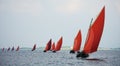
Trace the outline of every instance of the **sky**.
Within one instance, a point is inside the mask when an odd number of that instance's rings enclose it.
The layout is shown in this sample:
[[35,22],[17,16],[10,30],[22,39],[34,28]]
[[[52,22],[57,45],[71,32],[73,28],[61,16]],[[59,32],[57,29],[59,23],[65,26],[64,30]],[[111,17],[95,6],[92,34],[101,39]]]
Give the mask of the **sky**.
[[36,43],[37,47],[45,47],[46,43],[51,39],[52,39],[52,41],[56,43],[62,35],[63,37],[63,46],[73,46],[75,36],[76,36],[79,30],[81,30],[82,34],[82,47],[84,46],[86,37],[90,23],[90,22],[93,17],[93,21],[94,21],[101,10],[105,5],[105,22],[103,34],[101,39],[99,47],[112,48],[120,48],[120,24],[120,0],[0,0],[0,48],[16,47],[18,46],[23,47],[33,47],[34,43],[35,45]]

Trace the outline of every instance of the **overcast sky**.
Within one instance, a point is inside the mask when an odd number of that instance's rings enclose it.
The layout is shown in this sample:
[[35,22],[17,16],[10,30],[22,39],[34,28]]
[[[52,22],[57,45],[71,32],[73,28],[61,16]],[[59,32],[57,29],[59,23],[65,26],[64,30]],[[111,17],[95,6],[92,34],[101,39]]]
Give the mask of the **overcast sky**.
[[105,6],[105,25],[102,37],[100,43],[99,47],[114,48],[120,48],[120,4],[120,0],[0,0],[0,48],[6,47],[4,48],[6,48],[14,46],[17,47],[18,45],[21,47],[31,47],[35,44],[37,44],[37,47],[44,47],[49,40],[51,38],[53,42],[57,42],[62,35],[63,37],[63,46],[73,46],[75,36],[76,36],[79,30],[83,31],[82,32],[82,46],[84,46],[85,41],[87,33],[91,19],[95,20],[97,16],[103,7]]

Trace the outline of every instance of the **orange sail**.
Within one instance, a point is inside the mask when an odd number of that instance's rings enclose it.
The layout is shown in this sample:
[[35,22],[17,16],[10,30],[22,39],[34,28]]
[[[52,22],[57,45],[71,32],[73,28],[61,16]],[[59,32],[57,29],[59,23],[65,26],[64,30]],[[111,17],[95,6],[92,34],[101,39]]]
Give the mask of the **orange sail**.
[[61,37],[57,43],[55,49],[55,51],[59,51],[61,48],[63,40],[63,37]]
[[36,48],[36,44],[35,43],[32,50],[33,52]]
[[19,45],[16,50],[17,51],[19,51]]
[[52,39],[50,39],[48,43],[47,43],[44,51],[47,51],[51,49],[51,47]]
[[101,11],[94,23],[91,25],[88,31],[88,33],[87,40],[86,40],[83,52],[87,53],[85,54],[91,53],[97,51],[97,49],[99,45],[102,34],[104,26],[105,12],[105,6]]
[[53,43],[51,49],[53,52],[55,48],[55,43]]
[[72,50],[75,51],[79,51],[81,46],[82,37],[81,36],[81,32],[80,29],[77,35],[74,40],[74,45]]

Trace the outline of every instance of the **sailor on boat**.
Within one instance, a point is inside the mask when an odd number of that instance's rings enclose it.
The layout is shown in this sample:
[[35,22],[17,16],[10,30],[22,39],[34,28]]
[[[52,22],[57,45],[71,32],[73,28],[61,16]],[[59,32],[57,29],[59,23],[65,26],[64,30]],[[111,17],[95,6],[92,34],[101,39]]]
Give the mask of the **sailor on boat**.
[[[75,51],[74,50],[70,50],[71,55],[73,53],[74,55]],[[80,53],[80,51],[77,51],[77,53]]]
[[74,50],[70,50],[70,53],[75,53],[75,51]]
[[78,52],[76,56],[77,58],[81,57],[79,58],[85,58],[89,57],[89,54],[86,54],[83,50],[82,52]]

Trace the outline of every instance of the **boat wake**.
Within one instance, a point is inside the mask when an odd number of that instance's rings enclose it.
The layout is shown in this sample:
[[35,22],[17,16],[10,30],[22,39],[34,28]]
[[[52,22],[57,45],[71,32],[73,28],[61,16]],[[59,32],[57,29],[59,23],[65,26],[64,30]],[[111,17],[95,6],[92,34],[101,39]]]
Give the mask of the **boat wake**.
[[101,61],[105,62],[105,61],[102,57],[101,59],[97,58],[77,58],[78,60],[82,60],[93,61]]
[[106,60],[95,58],[89,58],[84,60],[93,61],[104,61]]

